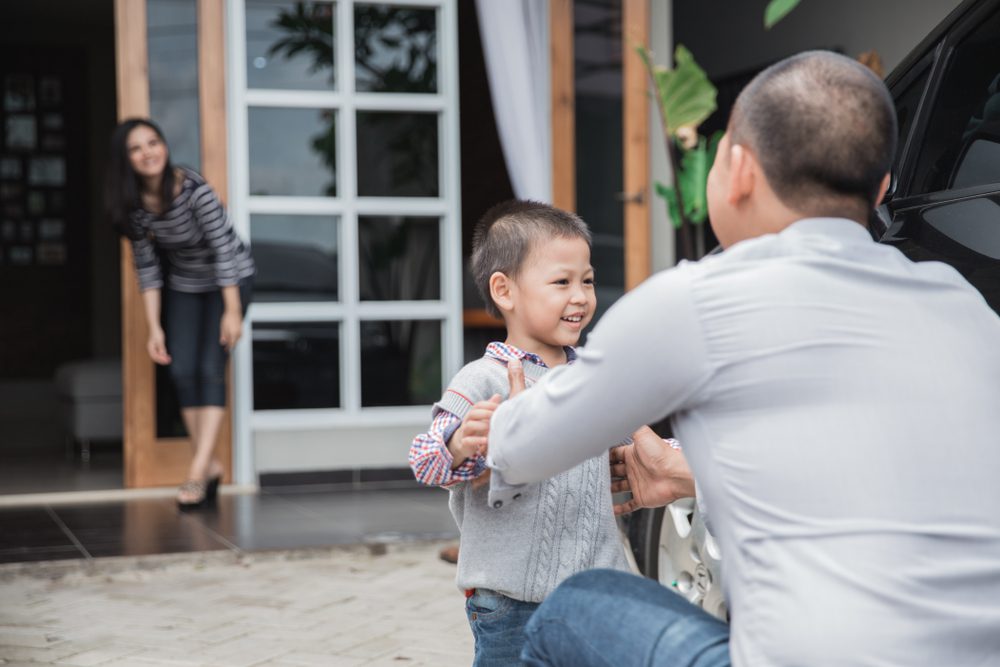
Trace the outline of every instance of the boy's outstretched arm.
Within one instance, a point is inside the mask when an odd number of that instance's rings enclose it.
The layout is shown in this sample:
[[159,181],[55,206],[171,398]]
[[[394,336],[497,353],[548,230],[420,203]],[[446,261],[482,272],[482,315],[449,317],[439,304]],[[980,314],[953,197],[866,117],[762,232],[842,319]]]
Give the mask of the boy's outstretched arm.
[[429,430],[416,436],[410,446],[408,461],[416,479],[422,484],[447,487],[479,477],[485,470],[486,431],[489,419],[499,402],[497,395],[488,401],[481,401],[472,407],[464,420],[446,410],[437,410]]

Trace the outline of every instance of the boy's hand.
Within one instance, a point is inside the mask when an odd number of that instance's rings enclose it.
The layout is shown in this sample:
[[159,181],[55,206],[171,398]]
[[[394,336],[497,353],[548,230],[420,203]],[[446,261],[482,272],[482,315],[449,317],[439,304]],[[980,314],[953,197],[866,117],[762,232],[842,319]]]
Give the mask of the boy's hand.
[[500,395],[495,395],[486,401],[480,401],[473,405],[460,426],[452,436],[447,445],[453,459],[453,468],[456,468],[467,459],[477,455],[485,455],[487,446],[490,418],[501,400]]
[[614,514],[619,515],[629,513],[637,509],[663,506],[680,498],[694,496],[694,480],[683,453],[673,448],[648,427],[644,426],[633,434],[633,444],[613,448],[610,453],[611,477],[611,493],[631,492],[632,499],[614,506]]

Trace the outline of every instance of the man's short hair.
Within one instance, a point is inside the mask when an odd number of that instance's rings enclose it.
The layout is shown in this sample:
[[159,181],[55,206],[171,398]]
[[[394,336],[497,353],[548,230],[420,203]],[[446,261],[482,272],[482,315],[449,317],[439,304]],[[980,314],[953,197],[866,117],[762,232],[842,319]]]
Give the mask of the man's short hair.
[[780,61],[757,75],[738,96],[729,121],[730,142],[749,147],[760,163],[770,185],[782,202],[798,212],[811,215],[843,215],[846,209],[862,214],[875,206],[880,186],[894,159],[897,137],[897,122],[892,98],[884,84],[866,67],[844,56],[824,51],[809,51]]
[[591,235],[587,226],[578,216],[544,203],[527,200],[509,200],[493,206],[482,216],[474,231],[471,261],[471,274],[488,312],[495,317],[501,317],[501,313],[490,295],[490,277],[498,271],[514,279],[519,273],[532,247],[540,241],[555,238],[580,238],[591,246]]

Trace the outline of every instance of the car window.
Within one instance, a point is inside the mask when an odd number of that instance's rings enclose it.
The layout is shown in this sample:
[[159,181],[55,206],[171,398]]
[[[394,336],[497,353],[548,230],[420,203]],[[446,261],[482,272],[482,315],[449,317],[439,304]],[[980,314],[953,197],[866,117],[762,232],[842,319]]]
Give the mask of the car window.
[[930,73],[930,67],[928,63],[918,66],[915,76],[907,76],[907,81],[903,81],[898,89],[893,89],[898,123],[898,137],[897,150],[894,163],[898,167],[905,145],[906,140],[915,119],[920,101]]
[[993,309],[1000,312],[1000,230],[1000,197],[993,195],[958,200],[937,205],[911,209],[902,214],[909,221],[907,237],[898,244],[899,249],[915,261],[938,260],[953,266],[973,285],[980,291]]
[[920,194],[1000,182],[1000,12],[995,12],[972,31],[955,47],[935,99],[909,193]]
[[892,181],[889,192],[890,196],[894,194],[898,185],[906,141],[912,128],[917,115],[920,102],[929,79],[931,58],[929,57],[915,67],[892,91],[897,115],[898,131],[898,138],[895,158],[892,169]]

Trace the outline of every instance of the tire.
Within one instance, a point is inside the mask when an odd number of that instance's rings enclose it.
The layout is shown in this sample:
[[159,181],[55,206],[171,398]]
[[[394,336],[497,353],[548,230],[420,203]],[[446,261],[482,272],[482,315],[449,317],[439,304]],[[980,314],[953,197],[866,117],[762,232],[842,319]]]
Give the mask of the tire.
[[658,581],[718,618],[728,621],[728,612],[720,585],[722,561],[718,545],[707,529],[693,498],[680,500],[666,507],[642,511],[633,516],[629,526],[629,535],[638,567],[644,576]]

